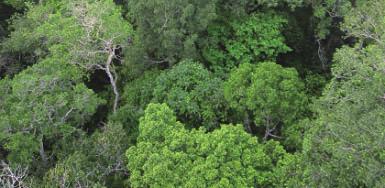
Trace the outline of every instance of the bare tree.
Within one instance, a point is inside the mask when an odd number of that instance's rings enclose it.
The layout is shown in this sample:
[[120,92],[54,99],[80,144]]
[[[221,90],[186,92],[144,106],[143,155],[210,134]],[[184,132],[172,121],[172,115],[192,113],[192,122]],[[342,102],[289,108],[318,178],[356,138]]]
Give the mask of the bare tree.
[[0,187],[5,188],[25,188],[27,187],[24,182],[25,177],[26,179],[27,173],[27,168],[25,168],[17,167],[12,169],[6,162],[2,161],[0,161]]

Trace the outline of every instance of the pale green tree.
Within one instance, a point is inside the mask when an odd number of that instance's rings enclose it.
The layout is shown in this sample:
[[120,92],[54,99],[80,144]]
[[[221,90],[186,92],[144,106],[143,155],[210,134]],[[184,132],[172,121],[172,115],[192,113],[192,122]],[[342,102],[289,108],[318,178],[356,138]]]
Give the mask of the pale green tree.
[[325,90],[323,96],[318,103],[317,108],[318,119],[313,123],[304,145],[304,152],[306,156],[306,170],[308,178],[308,183],[314,186],[343,187],[357,187],[361,186],[370,187],[381,187],[385,180],[381,174],[383,173],[385,150],[383,142],[385,138],[383,133],[384,127],[384,83],[385,76],[383,71],[384,67],[383,62],[384,50],[376,46],[371,46],[361,51],[354,48],[345,47],[339,50],[335,56],[336,65],[333,70],[333,74],[334,78]]
[[355,6],[348,14],[341,28],[346,30],[348,35],[359,39],[354,47],[344,46],[336,52],[334,58],[335,64],[332,70],[333,78],[324,91],[322,98],[318,101],[315,109],[317,116],[304,142],[304,153],[306,165],[305,173],[307,184],[312,186],[337,187],[382,187],[385,181],[384,174],[385,159],[384,136],[384,88],[385,79],[383,58],[385,54],[385,49],[383,43],[383,32],[380,28],[384,27],[384,20],[385,16],[383,12],[376,12],[384,5],[382,0],[375,0],[371,1],[357,1]]

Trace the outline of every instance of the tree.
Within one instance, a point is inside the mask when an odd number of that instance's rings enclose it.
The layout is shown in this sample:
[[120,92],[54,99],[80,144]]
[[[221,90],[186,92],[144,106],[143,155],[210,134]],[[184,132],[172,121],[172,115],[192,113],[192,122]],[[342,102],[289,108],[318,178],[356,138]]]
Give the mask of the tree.
[[[52,19],[42,25],[37,31],[42,31],[48,39],[48,41],[53,40],[62,39],[63,42],[53,46],[50,49],[53,54],[61,55],[68,52],[70,62],[78,65],[91,72],[96,69],[103,70],[107,75],[114,93],[113,110],[115,112],[117,108],[120,95],[118,90],[117,81],[117,76],[114,67],[114,60],[119,60],[121,55],[118,51],[127,46],[127,42],[132,32],[132,28],[121,16],[120,10],[111,0],[107,1],[97,1],[92,3],[82,0],[70,2],[68,7],[62,8],[71,14],[69,17],[64,17],[59,13],[52,15]],[[63,35],[58,35],[61,27],[73,29],[67,32]],[[103,7],[106,11],[99,11]],[[63,23],[64,19],[69,21]]]
[[288,52],[291,49],[284,43],[285,39],[281,32],[287,21],[281,16],[273,12],[269,12],[265,13],[256,13],[239,20],[234,20],[227,25],[226,23],[221,23],[209,27],[209,39],[203,51],[203,55],[210,64],[208,67],[221,75],[228,73],[233,68],[242,63],[254,63],[265,60],[269,60],[274,61],[279,54]]
[[[18,29],[11,33],[11,37],[3,43],[7,49],[13,51],[17,51],[28,54],[31,53],[39,58],[43,58],[49,55],[67,59],[71,63],[75,64],[91,72],[97,69],[104,71],[108,78],[114,94],[113,107],[113,111],[116,111],[120,95],[117,84],[117,77],[114,64],[121,60],[121,55],[120,51],[129,44],[128,41],[133,31],[129,23],[122,18],[120,10],[111,0],[90,2],[83,0],[77,0],[61,3],[55,2],[41,3],[35,6],[31,6],[25,17],[15,20],[14,24]],[[102,7],[106,11],[99,11]]]
[[[207,31],[214,22],[225,20],[236,20],[243,17],[247,18],[249,13],[260,7],[275,7],[286,2],[289,6],[294,7],[300,4],[301,0],[287,0],[271,3],[260,0],[256,1],[252,0],[213,0],[207,1],[197,0],[193,1],[189,0],[175,0],[171,1],[163,0],[148,0],[144,1],[136,0],[126,0],[127,4],[127,14],[129,18],[137,28],[137,35],[134,39],[131,51],[131,60],[142,62],[144,61],[150,64],[167,64],[172,65],[183,59],[200,59],[200,51],[207,35]],[[212,44],[216,49],[216,44]],[[255,21],[264,21],[259,19]]]
[[385,14],[372,11],[383,5],[384,1],[370,1],[367,5],[362,1],[357,1],[357,6],[351,10],[341,27],[347,31],[347,35],[359,38],[356,45],[351,47],[345,46],[337,51],[334,58],[335,64],[332,70],[333,78],[324,91],[323,95],[317,103],[316,108],[317,117],[304,141],[304,154],[306,183],[312,186],[339,187],[382,187],[385,181],[384,176],[385,157],[384,139],[384,82],[385,76],[383,59],[385,52],[382,40],[377,40],[383,37],[382,31],[375,29],[384,27],[383,19]]
[[[28,3],[34,3],[38,2],[38,0],[4,0],[5,3],[8,4],[17,9],[22,9],[26,7]],[[41,1],[41,0],[39,1],[40,3]]]
[[382,187],[385,183],[385,14],[385,0],[0,0],[0,187],[213,187]]
[[[122,18],[120,9],[116,6],[112,0],[104,1],[97,1],[92,3],[82,0],[74,1],[70,9],[73,15],[84,32],[76,44],[72,44],[70,51],[73,62],[89,70],[99,69],[104,71],[108,77],[114,94],[113,109],[114,113],[117,109],[120,95],[118,90],[117,81],[117,75],[114,69],[114,60],[120,61],[121,59],[119,51],[128,45],[132,32],[131,26],[127,21]],[[99,10],[103,8],[104,12]]]
[[130,0],[127,5],[128,11],[128,16],[137,28],[137,41],[134,41],[134,47],[143,49],[144,53],[137,53],[145,56],[138,58],[151,64],[156,63],[168,63],[173,64],[184,58],[195,58],[197,55],[196,43],[201,33],[205,31],[210,22],[217,17],[215,9],[216,7],[215,0],[206,1],[204,0],[193,1],[187,0],[145,0]]
[[156,187],[251,187],[267,186],[274,180],[269,178],[271,171],[274,167],[273,162],[280,159],[280,153],[284,152],[283,148],[273,143],[266,147],[258,143],[257,139],[244,132],[242,126],[223,125],[220,129],[207,133],[201,129],[197,130],[186,130],[180,122],[176,121],[176,118],[171,109],[165,104],[149,104],[144,115],[140,121],[140,132],[137,145],[132,147],[127,150],[128,168],[131,172],[130,181],[132,187],[141,187],[143,186]]
[[285,5],[289,6],[292,9],[302,6],[304,0],[257,0],[258,3],[267,7],[275,7]]
[[90,163],[85,155],[80,153],[76,153],[71,155],[65,160],[57,164],[54,168],[50,169],[46,175],[43,180],[43,187],[89,187],[102,188],[104,187],[90,178],[95,174],[92,163]]
[[121,185],[117,187],[123,186],[122,184],[128,173],[124,161],[126,148],[128,149],[127,135],[123,129],[122,125],[116,124],[107,124],[103,129],[103,130],[95,132],[90,138],[83,138],[84,140],[78,144],[78,148],[75,152],[60,161],[44,175],[43,182],[46,187],[75,187],[79,186],[92,187],[99,187],[110,186],[116,184]]
[[[383,143],[384,137],[383,133],[384,125],[383,121],[384,115],[383,98],[384,92],[384,83],[385,76],[382,70],[383,62],[384,49],[374,46],[370,46],[361,51],[354,48],[345,47],[337,52],[335,56],[336,65],[333,71],[334,78],[325,90],[322,98],[320,99],[317,110],[318,118],[313,124],[305,143],[304,151],[306,155],[308,178],[308,183],[315,186],[320,185],[347,187],[363,186],[372,187],[381,187],[385,180],[381,174],[383,173],[385,150]],[[318,171],[321,167],[322,171]]]
[[356,37],[360,39],[369,40],[369,42],[374,42],[379,45],[384,46],[385,32],[384,33],[385,25],[383,22],[384,17],[384,13],[380,11],[384,8],[385,0],[371,0],[369,4],[367,1],[360,0],[356,2],[355,8],[347,12],[344,16],[344,22],[341,29],[347,32],[348,36]]
[[335,22],[340,22],[339,20],[344,17],[345,14],[350,11],[352,4],[353,0],[347,0],[343,1],[337,0],[304,0],[304,4],[310,5],[313,9],[314,21],[316,25],[315,32],[316,38],[320,40],[327,39],[327,37],[330,33],[330,31],[333,27]]
[[6,163],[4,161],[0,161],[0,186],[5,188],[20,187],[24,187],[25,185],[25,183],[24,182],[27,176],[28,169],[20,167],[12,168]]
[[279,137],[273,133],[280,131],[276,130],[283,124],[285,126],[289,126],[297,120],[301,118],[303,112],[307,104],[307,98],[304,92],[304,86],[298,77],[296,70],[291,68],[284,68],[276,63],[268,62],[264,62],[256,65],[248,64],[243,64],[238,68],[232,71],[229,78],[224,85],[224,93],[225,99],[229,102],[230,106],[239,112],[244,115],[244,124],[247,130],[251,131],[250,117],[253,117],[254,122],[257,127],[264,127],[265,131],[263,138],[266,139],[270,137]]
[[166,103],[173,109],[176,111],[178,119],[192,127],[199,126],[202,122],[210,129],[217,127],[222,120],[226,117],[226,110],[227,106],[224,102],[222,87],[222,81],[214,76],[200,64],[197,63],[190,60],[186,60],[181,62],[171,69],[164,72],[157,77],[155,86],[153,90],[153,101],[159,103]]
[[[44,33],[38,33],[37,29],[48,20],[50,15],[55,13],[60,5],[54,1],[50,1],[41,4],[29,5],[24,14],[16,14],[10,18],[8,29],[10,32],[8,36],[1,41],[1,49],[0,56],[2,56],[2,63],[4,63],[7,68],[11,69],[10,75],[14,75],[29,66],[37,62],[39,58],[43,58],[47,56],[49,47],[56,42],[60,43],[62,41],[58,39],[54,42],[46,42],[46,38]],[[66,36],[65,33],[75,33],[68,27],[63,27],[56,30],[55,34],[59,36]],[[58,21],[63,24],[63,20],[55,20]]]
[[304,158],[302,154],[303,153],[296,153],[292,154],[290,153],[286,153],[282,155],[281,154],[281,159],[277,162],[276,167],[274,170],[273,175],[275,180],[273,183],[274,187],[305,187],[310,186],[304,182]]
[[122,97],[122,105],[117,112],[108,118],[112,122],[121,123],[129,133],[131,143],[135,143],[139,132],[138,128],[139,120],[148,104],[152,102],[159,102],[166,103],[176,111],[178,119],[185,123],[190,127],[197,127],[203,122],[206,127],[211,130],[219,126],[219,124],[227,119],[227,105],[224,101],[222,87],[222,81],[216,78],[207,70],[201,65],[190,60],[184,60],[171,69],[162,71],[156,70],[151,70],[147,71],[140,77],[127,83],[124,89],[124,93]]
[[[83,84],[84,74],[77,68],[61,60],[51,59],[46,59],[15,76],[12,80],[0,80],[9,83],[2,84],[5,92],[1,103],[0,120],[0,141],[5,147],[9,151],[8,160],[14,163],[25,165],[31,165],[32,161],[41,160],[46,166],[51,158],[46,144],[51,142],[53,144],[48,148],[55,148],[55,144],[59,145],[66,143],[61,141],[66,140],[77,134],[82,125],[87,121],[96,110],[97,106],[104,102],[100,98]],[[38,153],[39,158],[34,157]]]

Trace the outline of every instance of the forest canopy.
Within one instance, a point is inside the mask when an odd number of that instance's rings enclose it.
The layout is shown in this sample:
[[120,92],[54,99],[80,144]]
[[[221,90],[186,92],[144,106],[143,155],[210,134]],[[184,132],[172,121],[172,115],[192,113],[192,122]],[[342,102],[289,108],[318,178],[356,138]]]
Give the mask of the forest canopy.
[[11,188],[23,187],[40,188],[91,187],[98,188],[145,187],[334,187],[350,188],[369,187],[379,188],[385,185],[385,0],[2,0],[0,4],[0,187]]

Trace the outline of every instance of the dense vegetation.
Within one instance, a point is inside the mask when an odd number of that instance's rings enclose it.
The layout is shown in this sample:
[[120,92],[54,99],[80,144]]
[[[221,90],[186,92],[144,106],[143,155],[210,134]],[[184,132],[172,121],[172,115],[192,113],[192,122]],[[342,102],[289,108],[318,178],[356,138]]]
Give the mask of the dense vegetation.
[[385,0],[67,0],[2,0],[0,4],[0,187],[60,187],[294,187],[385,187]]

